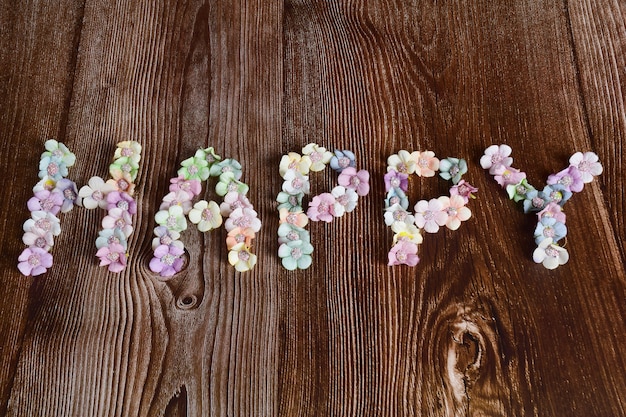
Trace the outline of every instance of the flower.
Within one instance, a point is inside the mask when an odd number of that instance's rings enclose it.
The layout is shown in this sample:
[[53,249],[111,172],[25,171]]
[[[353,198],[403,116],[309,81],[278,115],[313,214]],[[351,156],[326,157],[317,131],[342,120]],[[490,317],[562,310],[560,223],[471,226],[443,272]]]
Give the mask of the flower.
[[237,208],[232,212],[228,218],[225,223],[225,227],[227,231],[231,231],[233,229],[238,227],[243,228],[251,228],[255,232],[259,232],[261,226],[261,222],[257,216],[257,212],[250,208]]
[[41,190],[34,193],[34,196],[28,200],[27,205],[29,211],[44,211],[49,212],[56,215],[60,210],[64,201],[63,195],[57,191]]
[[70,167],[74,165],[76,157],[64,144],[57,141],[53,139],[49,139],[44,144],[46,151],[42,153],[42,158],[48,158],[53,159],[60,162],[66,166],[66,167]]
[[309,157],[303,158],[301,155],[294,152],[291,152],[286,155],[282,156],[279,167],[279,172],[283,179],[288,170],[294,170],[299,173],[303,175],[307,175],[309,173],[312,162]]
[[177,172],[178,176],[182,177],[186,180],[193,180],[206,181],[210,175],[209,164],[206,159],[201,157],[195,156],[188,158],[181,162],[181,168]]
[[154,251],[154,255],[149,264],[150,270],[159,274],[163,277],[170,277],[172,276],[181,270],[184,262],[182,256],[185,252],[182,248],[175,245],[159,245]]
[[224,197],[224,201],[220,205],[220,214],[225,217],[229,216],[231,212],[238,208],[253,208],[252,204],[251,204],[246,196],[237,192],[228,192]]
[[107,207],[105,188],[105,183],[103,179],[97,176],[89,178],[88,184],[80,188],[78,194],[82,199],[83,206],[88,209],[95,209],[96,207],[105,208]]
[[442,202],[437,199],[431,199],[430,201],[422,200],[417,203],[414,208],[415,212],[415,223],[419,228],[423,228],[427,233],[436,233],[439,229],[440,226],[444,226],[448,220],[448,215],[444,210]]
[[108,271],[117,273],[122,271],[126,267],[127,261],[125,250],[121,244],[115,243],[111,243],[110,245],[102,247],[96,252],[96,256],[100,259],[100,266],[108,266]]
[[106,198],[107,202],[107,210],[110,210],[114,208],[118,208],[129,213],[131,215],[136,214],[137,210],[137,205],[134,199],[128,194],[124,192],[114,191],[107,194]]
[[228,232],[226,240],[227,248],[231,249],[235,246],[243,242],[247,248],[251,246],[256,234],[251,228],[234,228]]
[[494,179],[503,187],[512,184],[516,185],[521,181],[526,178],[526,173],[512,167],[501,165],[496,168],[494,175]]
[[187,229],[187,223],[183,211],[182,207],[178,206],[171,206],[166,210],[162,210],[158,211],[155,215],[155,220],[158,225],[164,226],[168,229],[177,232],[181,232]]
[[26,221],[23,226],[24,232],[32,232],[38,234],[42,232],[50,232],[54,236],[58,236],[61,231],[59,219],[55,215],[50,212],[40,211],[31,212],[31,218]]
[[388,157],[387,162],[388,167],[387,168],[388,171],[394,170],[400,173],[407,174],[411,174],[415,172],[417,163],[414,155],[405,150],[401,150],[396,154],[394,154]]
[[130,213],[120,208],[115,207],[109,210],[107,215],[102,220],[102,225],[103,229],[114,229],[119,228],[127,239],[131,235],[133,231],[132,220]]
[[386,225],[391,226],[396,222],[400,222],[408,224],[413,224],[415,220],[414,216],[410,212],[406,211],[403,207],[398,204],[394,204],[386,209],[384,214],[384,218]]
[[50,177],[57,181],[67,176],[68,174],[68,170],[66,164],[54,157],[50,156],[46,156],[41,158],[39,166],[39,178],[42,179],[46,177]]
[[321,147],[314,143],[310,143],[305,146],[302,150],[303,155],[308,156],[311,162],[310,170],[315,172],[322,171],[325,167],[330,161],[333,156],[334,155],[323,147]]
[[404,191],[399,188],[393,188],[387,192],[387,196],[385,200],[385,209],[395,204],[398,204],[404,208],[405,210],[408,209],[409,204],[409,200]]
[[450,230],[457,230],[460,226],[462,221],[466,221],[471,217],[471,213],[470,209],[466,207],[463,197],[458,195],[449,197],[445,196],[438,197],[443,206],[443,211],[447,214],[448,218],[445,224]]
[[440,176],[446,180],[451,180],[453,184],[457,184],[461,179],[462,175],[467,172],[467,164],[465,160],[456,158],[449,157],[440,161],[439,168],[440,172]]
[[348,167],[355,167],[356,165],[355,156],[353,152],[346,150],[341,151],[339,150],[334,151],[335,155],[330,159],[330,165],[333,170],[340,172],[344,169]]
[[572,195],[572,192],[562,185],[557,183],[558,184],[548,185],[544,187],[543,192],[549,199],[550,202],[554,202],[562,206],[567,202]]
[[74,182],[68,179],[63,178],[57,181],[56,185],[55,192],[59,192],[63,197],[63,202],[61,208],[61,212],[65,213],[70,211],[74,205],[81,206],[81,199],[78,194],[77,186]]
[[35,193],[42,190],[46,190],[50,191],[54,190],[55,187],[56,189],[56,181],[55,179],[48,176],[47,176],[43,178],[33,187],[33,193]]
[[534,232],[535,242],[539,245],[544,239],[548,238],[552,238],[553,242],[557,242],[563,238],[567,235],[567,228],[565,224],[557,221],[554,217],[545,216],[540,219]]
[[549,192],[551,191],[548,186],[541,191],[534,189],[527,192],[526,197],[523,203],[525,213],[532,212],[537,212],[543,210],[548,203],[552,201],[549,196]]
[[470,184],[464,180],[460,180],[458,184],[454,185],[450,189],[450,195],[452,196],[456,195],[460,195],[464,200],[466,204],[468,203],[470,198],[477,198],[472,194],[478,191],[478,189],[474,187]]
[[406,192],[408,189],[408,175],[403,173],[398,172],[394,170],[389,170],[384,176],[385,187],[386,191],[390,191],[390,190],[398,188],[402,191]]
[[194,197],[200,194],[202,188],[200,180],[194,179],[186,179],[182,176],[174,177],[175,178],[170,179],[169,191],[175,193],[180,191],[184,192],[188,194],[190,201]]
[[[346,188],[340,185],[335,187],[331,191],[331,193],[335,199],[336,202],[335,207],[335,212],[337,216],[343,215],[339,213],[345,213],[352,212],[356,207],[358,199],[358,195],[354,189]],[[343,206],[343,210],[337,206],[339,205]]]
[[312,258],[310,255],[313,251],[313,246],[308,241],[300,240],[295,240],[280,244],[278,251],[278,254],[281,259],[282,264],[287,270],[304,269],[308,268],[312,262]]
[[581,192],[584,186],[583,174],[577,167],[573,165],[555,174],[553,174],[548,177],[547,184],[552,185],[559,185],[563,187],[568,191],[575,192]]
[[134,193],[135,185],[132,180],[128,173],[122,173],[122,175],[120,176],[113,175],[113,178],[107,180],[103,189],[103,192],[107,193],[113,191],[122,191],[127,193],[132,196]]
[[50,250],[54,243],[52,233],[38,228],[32,228],[31,230],[24,233],[22,239],[25,244],[30,247],[36,247],[48,251]]
[[409,242],[416,244],[420,244],[423,242],[423,238],[421,234],[419,229],[413,224],[398,221],[393,223],[391,227],[395,234],[393,240],[394,244],[404,241]]
[[257,256],[251,253],[248,248],[244,243],[241,243],[236,245],[231,248],[228,254],[228,259],[230,264],[235,267],[236,270],[240,272],[244,272],[252,269],[255,265],[257,260]]
[[555,202],[551,202],[546,205],[544,209],[537,214],[540,219],[544,217],[552,217],[561,223],[566,223],[566,215],[562,210],[562,206],[561,206]]
[[211,165],[216,162],[221,160],[221,157],[215,153],[215,151],[213,147],[209,147],[202,150],[199,149],[196,153],[196,156],[201,156]]
[[219,196],[223,196],[231,192],[236,192],[243,195],[247,194],[249,189],[248,185],[233,178],[226,178],[225,180],[221,180],[217,183],[215,188],[216,192]]
[[[334,196],[329,193],[322,193],[322,194],[315,196],[309,204],[309,208],[307,212],[307,216],[313,221],[320,221],[331,222],[336,215],[335,210],[335,205],[336,201]],[[344,207],[340,205],[341,209]]]
[[192,207],[192,202],[189,193],[181,190],[174,192],[170,192],[164,196],[161,204],[158,210],[166,210],[172,206],[180,206],[183,210],[183,214],[188,214]]
[[302,211],[302,200],[304,196],[304,193],[292,194],[287,193],[281,191],[277,196],[277,201],[279,204],[278,209],[286,208],[290,211]]
[[152,241],[152,250],[156,249],[158,246],[163,245],[170,246],[172,245],[180,247],[180,249],[183,249],[183,244],[178,239],[180,238],[180,234],[174,230],[170,230],[164,226],[159,226],[154,229],[154,235],[156,236]]
[[530,191],[534,191],[536,189],[532,185],[528,184],[526,179],[522,179],[518,184],[510,184],[506,186],[506,190],[508,194],[510,199],[512,199],[516,202],[526,199],[527,195]]
[[118,143],[117,142],[117,147],[114,153],[114,159],[118,159],[123,157],[127,158],[133,162],[134,164],[138,164],[140,160],[142,147],[138,142],[134,141],[123,141]]
[[53,265],[53,259],[52,255],[42,248],[36,247],[29,247],[22,252],[18,258],[18,268],[23,275],[28,276],[36,276],[44,273]]
[[128,245],[127,240],[127,236],[123,232],[121,228],[107,228],[109,229],[104,229],[99,232],[99,236],[96,240],[96,248],[100,249],[100,248],[111,245],[113,243],[122,245],[122,246],[126,252]]
[[369,172],[365,170],[359,170],[358,173],[354,167],[348,167],[343,170],[339,175],[338,180],[339,184],[347,188],[354,189],[359,196],[366,196],[369,192]]
[[566,264],[569,259],[569,255],[566,249],[554,243],[552,238],[544,238],[533,253],[533,260],[537,263],[542,263],[544,267],[551,270],[556,268],[560,265]]
[[489,173],[493,175],[495,174],[497,169],[502,166],[506,167],[510,167],[514,160],[510,156],[512,149],[510,146],[503,144],[501,145],[492,145],[486,148],[484,155],[480,158],[480,163],[483,169],[489,169]]
[[440,167],[440,163],[439,159],[435,157],[435,153],[431,151],[424,151],[422,152],[413,152],[412,157],[416,162],[415,172],[418,176],[423,177],[433,177],[435,173]]
[[304,241],[310,242],[310,236],[309,232],[305,229],[288,223],[281,223],[278,229],[279,243],[287,243],[291,241],[303,240]]
[[388,254],[388,265],[392,266],[404,264],[411,266],[416,266],[420,259],[417,255],[418,247],[415,243],[408,241],[400,241],[394,245],[391,249]]
[[290,211],[285,208],[279,210],[280,223],[287,223],[301,228],[305,227],[308,223],[309,218],[301,211]]
[[116,159],[113,163],[109,165],[109,170],[110,174],[114,177],[120,177],[125,174],[128,174],[133,182],[136,178],[138,173],[139,168],[139,164],[129,157],[121,157]]
[[283,192],[294,195],[301,194],[301,193],[308,194],[310,191],[310,186],[309,177],[301,174],[301,173],[295,170],[289,170],[283,175],[284,181],[282,187]]
[[239,180],[242,175],[242,167],[240,163],[234,159],[228,158],[213,164],[210,168],[210,176],[219,176],[220,181],[228,183],[232,179]]
[[581,152],[577,152],[571,156],[569,161],[571,165],[576,167],[582,175],[582,179],[584,183],[590,183],[593,179],[594,176],[598,176],[603,172],[603,168],[600,162],[598,157],[596,153],[590,152],[585,152],[584,154]]
[[218,204],[214,201],[209,202],[202,200],[193,205],[193,209],[190,210],[188,215],[191,222],[197,225],[198,229],[203,232],[218,228],[222,223],[222,218]]

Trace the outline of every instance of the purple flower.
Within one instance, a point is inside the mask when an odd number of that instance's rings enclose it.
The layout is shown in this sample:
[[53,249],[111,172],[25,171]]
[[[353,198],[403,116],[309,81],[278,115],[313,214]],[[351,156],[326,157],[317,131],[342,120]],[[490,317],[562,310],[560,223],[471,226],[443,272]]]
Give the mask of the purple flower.
[[108,211],[108,215],[103,218],[102,223],[102,227],[105,229],[112,229],[119,228],[126,237],[131,236],[133,229],[132,224],[132,220],[131,216],[128,212],[116,207]]
[[182,269],[183,263],[182,255],[184,254],[184,249],[177,246],[159,245],[154,251],[154,256],[149,264],[151,271],[158,273],[163,277],[171,277]]
[[56,181],[56,187],[54,191],[62,194],[63,198],[63,203],[61,207],[61,212],[65,213],[71,211],[74,205],[81,205],[81,200],[79,197],[77,187],[75,183],[68,179],[64,178]]
[[34,193],[34,197],[31,198],[27,203],[27,207],[31,212],[36,211],[42,211],[49,212],[56,215],[60,211],[64,201],[63,195],[59,192],[55,191],[41,190]]
[[405,264],[411,266],[415,266],[419,262],[419,258],[417,255],[418,247],[415,243],[408,241],[398,241],[391,249],[388,254],[388,265],[391,266]]
[[558,184],[564,187],[566,190],[574,192],[581,192],[584,186],[583,175],[577,167],[573,165],[555,174],[553,174],[548,177],[547,184],[552,185]]
[[336,215],[335,211],[335,207],[336,199],[332,194],[328,193],[323,193],[318,196],[315,196],[309,204],[309,208],[307,212],[307,216],[314,221],[320,221],[331,222]]
[[464,200],[466,204],[468,203],[470,198],[476,198],[472,195],[479,190],[474,187],[469,183],[464,180],[460,180],[458,184],[455,185],[450,188],[450,196],[460,195]]
[[384,175],[384,179],[386,190],[387,191],[398,188],[405,192],[408,190],[408,175],[403,173],[398,172],[394,170],[390,170]]
[[18,258],[18,268],[23,275],[28,276],[36,276],[44,273],[53,265],[53,259],[52,255],[42,248],[36,247],[25,248]]
[[365,170],[361,170],[357,172],[354,167],[348,167],[343,170],[339,176],[338,180],[339,184],[347,188],[355,190],[359,196],[366,196],[369,192],[369,172]]
[[135,201],[128,193],[124,192],[117,191],[113,191],[108,193],[106,197],[107,203],[107,210],[111,211],[110,210],[114,208],[118,208],[123,211],[127,212],[131,215],[135,214],[137,210],[137,205]]
[[197,196],[201,191],[201,181],[194,179],[186,179],[182,176],[181,176],[170,179],[169,191],[175,193],[179,191],[184,191],[189,195],[189,199],[193,199],[193,197]]
[[112,243],[99,249],[96,254],[97,257],[100,258],[100,266],[108,266],[108,271],[117,273],[122,271],[126,266],[127,261],[125,252],[124,248],[121,244],[117,243]]

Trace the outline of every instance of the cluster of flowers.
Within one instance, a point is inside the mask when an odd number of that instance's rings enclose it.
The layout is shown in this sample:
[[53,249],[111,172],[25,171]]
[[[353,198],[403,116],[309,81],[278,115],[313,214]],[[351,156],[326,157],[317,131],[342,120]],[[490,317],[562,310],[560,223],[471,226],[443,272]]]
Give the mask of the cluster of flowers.
[[540,192],[527,182],[525,173],[512,167],[513,160],[510,156],[512,149],[507,145],[489,145],[480,161],[481,166],[492,174],[494,178],[507,192],[510,198],[516,202],[523,202],[524,213],[536,213],[538,217],[538,223],[534,232],[535,241],[538,246],[533,253],[533,260],[548,269],[554,269],[570,260],[566,249],[558,243],[566,237],[567,229],[565,223],[566,217],[562,210],[563,205],[569,200],[573,193],[582,191],[584,184],[592,182],[594,176],[601,174],[603,169],[596,154],[592,152],[577,152],[569,159],[570,167],[548,177],[547,184]]
[[[256,212],[246,196],[249,187],[240,180],[242,172],[240,163],[233,159],[222,159],[215,152],[213,147],[197,150],[195,155],[183,161],[176,177],[170,180],[169,193],[164,197],[159,210],[154,217],[158,226],[154,230],[155,237],[152,244],[154,256],[150,263],[150,269],[164,277],[171,277],[182,269],[184,262],[184,244],[179,240],[180,233],[187,229],[186,215],[202,233],[218,228],[222,225],[223,217],[228,217],[224,223],[228,235],[226,241],[229,252],[228,257],[229,262],[238,271],[248,271],[256,265],[257,257],[251,251],[252,242],[261,226]],[[215,201],[200,200],[193,205],[192,200],[202,192],[202,182],[207,181],[211,176],[220,178],[215,188],[216,193],[225,199],[219,206]]]
[[[355,154],[348,150],[331,152],[311,142],[302,149],[302,155],[294,152],[284,155],[280,162],[279,173],[284,180],[281,191],[277,196],[280,224],[278,229],[279,245],[278,254],[284,267],[289,270],[306,269],[311,265],[313,248],[310,242],[310,233],[303,228],[308,224],[308,220],[330,222],[334,219],[354,210],[359,197],[367,195],[369,191],[369,173],[365,170],[356,170]],[[305,214],[302,205],[304,196],[310,192],[309,172],[323,171],[328,163],[339,175],[338,180],[339,184],[330,191],[313,197]]]
[[36,276],[44,273],[53,265],[53,257],[50,252],[54,243],[54,237],[58,236],[61,231],[59,218],[57,216],[59,212],[65,213],[70,211],[76,205],[80,205],[81,203],[76,184],[67,178],[68,168],[74,165],[76,157],[66,146],[52,139],[45,142],[46,151],[42,152],[39,168],[39,176],[40,180],[33,189],[34,196],[26,203],[32,217],[23,224],[23,241],[28,247],[18,257],[18,268],[24,276]]
[[107,266],[109,271],[118,273],[126,268],[128,256],[128,240],[133,231],[132,217],[137,211],[137,204],[133,197],[135,186],[134,182],[138,173],[142,147],[137,141],[124,141],[118,143],[114,155],[114,162],[108,166],[111,178],[105,182],[101,177],[95,176],[89,179],[88,184],[82,187],[79,192],[84,207],[91,210],[98,208],[107,210],[107,214],[102,220],[102,228],[96,240],[97,256],[100,260],[100,266]]
[[[405,264],[413,267],[419,262],[418,251],[418,246],[423,240],[421,233],[422,228],[426,233],[436,233],[442,225],[452,230],[458,229],[462,221],[468,220],[471,216],[471,212],[466,205],[477,189],[460,178],[467,172],[467,164],[465,160],[455,158],[437,159],[433,151],[413,152],[401,150],[396,154],[392,155],[387,159],[388,167],[384,179],[387,193],[384,217],[386,225],[390,226],[395,234],[393,240],[394,244],[388,254],[388,262],[389,266]],[[414,214],[408,211],[409,201],[406,195],[409,175],[414,173],[422,177],[433,177],[438,170],[441,178],[451,181],[454,185],[450,188],[450,196],[443,196],[428,200],[420,200],[414,207]]]

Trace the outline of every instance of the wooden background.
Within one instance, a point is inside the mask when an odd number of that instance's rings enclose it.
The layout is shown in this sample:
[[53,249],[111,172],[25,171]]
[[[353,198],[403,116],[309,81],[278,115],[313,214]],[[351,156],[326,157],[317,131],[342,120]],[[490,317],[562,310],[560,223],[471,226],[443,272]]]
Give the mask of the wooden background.
[[[624,185],[626,3],[620,0],[521,1],[297,0],[183,1],[5,0],[0,3],[0,165],[5,179],[0,190],[0,415],[27,416],[626,416],[626,319]],[[93,175],[105,177],[117,141],[138,140],[144,149],[138,182],[139,211],[130,244],[131,265],[119,276],[97,266],[94,243],[103,213],[77,209],[61,217],[62,233],[54,246],[55,265],[45,276],[23,278],[16,268],[32,185],[37,182],[38,161],[47,138],[63,140],[78,156],[69,176],[81,186]],[[239,274],[228,264],[224,230],[205,235],[189,231],[183,236],[192,257],[188,268],[168,284],[155,279],[148,266],[155,211],[181,161],[208,144],[220,154],[241,160],[251,199],[264,223],[255,248],[260,260],[253,272]],[[474,216],[457,231],[426,236],[418,267],[387,267],[385,258],[393,236],[382,220],[386,158],[400,149],[433,150],[440,156],[463,156],[471,165],[466,178],[481,190],[470,204]],[[330,224],[311,224],[314,264],[307,271],[285,272],[276,256],[278,216],[273,202],[282,182],[276,171],[281,155],[311,142],[353,151],[372,176],[371,193],[352,214]],[[485,146],[505,142],[514,148],[515,166],[527,171],[531,184],[542,185],[548,175],[567,166],[569,156],[576,151],[596,151],[605,167],[604,173],[567,204],[569,264],[551,272],[532,262],[534,218],[523,214],[478,163]],[[444,180],[412,181],[412,201],[447,193]],[[319,174],[313,191],[328,190],[337,179]]]

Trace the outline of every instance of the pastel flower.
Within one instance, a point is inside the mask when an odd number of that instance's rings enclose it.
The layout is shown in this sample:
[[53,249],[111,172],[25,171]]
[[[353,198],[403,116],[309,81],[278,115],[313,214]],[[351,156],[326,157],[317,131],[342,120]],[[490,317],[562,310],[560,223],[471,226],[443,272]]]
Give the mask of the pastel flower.
[[76,157],[64,144],[57,141],[53,139],[49,139],[44,144],[46,151],[42,153],[42,159],[45,158],[55,159],[63,164],[67,167],[70,167],[74,165]]
[[305,229],[288,223],[281,223],[278,229],[279,243],[287,243],[291,241],[296,241],[301,240],[305,241],[310,242],[310,236],[309,232]]
[[384,175],[385,189],[387,191],[398,188],[405,192],[408,190],[408,175],[403,173],[398,172],[394,170],[390,170]]
[[301,193],[308,194],[310,191],[310,186],[309,177],[303,175],[299,172],[294,170],[289,170],[283,175],[284,181],[282,187],[283,192],[294,195],[303,194]]
[[385,225],[392,226],[396,222],[400,222],[408,224],[413,224],[415,221],[415,217],[411,213],[407,211],[398,204],[394,204],[386,209],[384,215]]
[[205,158],[193,156],[193,157],[188,158],[181,162],[181,168],[177,172],[178,176],[183,178],[187,180],[193,180],[206,181],[210,175],[209,164]]
[[240,243],[240,244],[233,246],[230,250],[228,254],[228,259],[230,264],[235,267],[236,270],[240,272],[250,271],[255,265],[257,260],[257,256],[249,251],[248,247],[244,243]]
[[107,211],[117,207],[118,208],[129,213],[131,215],[136,214],[137,210],[137,205],[134,199],[128,194],[124,192],[114,191],[107,194],[106,198],[107,204]]
[[170,207],[174,206],[178,206],[182,208],[184,214],[188,214],[192,207],[192,202],[189,193],[180,190],[175,192],[170,192],[164,196],[161,204],[158,210],[166,210]]
[[307,216],[313,221],[320,221],[330,222],[334,219],[335,215],[335,205],[336,201],[333,195],[329,193],[322,193],[322,194],[315,196],[309,204],[309,208],[307,212]]
[[54,242],[52,233],[38,228],[32,228],[31,230],[24,233],[22,239],[25,244],[30,247],[36,247],[48,251],[52,248]]
[[417,164],[416,160],[411,153],[405,150],[401,150],[396,154],[394,154],[388,157],[387,162],[388,167],[387,168],[388,171],[394,170],[400,173],[407,174],[411,174],[415,172]]
[[512,184],[517,185],[521,181],[526,178],[526,173],[522,172],[519,170],[509,166],[500,165],[495,169],[494,178],[502,188]]
[[88,209],[94,209],[98,207],[105,209],[107,205],[105,189],[105,183],[103,179],[97,176],[95,176],[89,179],[88,184],[80,188],[78,194],[82,201],[83,206]]
[[134,164],[138,164],[140,160],[142,147],[138,142],[134,141],[123,141],[118,143],[116,149],[114,153],[114,159],[118,159],[124,157],[129,158]]
[[175,177],[170,180],[169,191],[175,193],[181,191],[187,193],[189,197],[189,200],[200,194],[202,188],[200,180],[194,179],[186,179],[182,176]]
[[121,176],[114,176],[110,179],[106,181],[105,185],[103,188],[103,192],[108,193],[114,191],[120,191],[125,192],[132,196],[134,194],[135,186],[129,174],[123,172]]
[[518,202],[527,198],[528,193],[532,191],[536,191],[534,187],[528,183],[526,179],[522,179],[519,183],[514,185],[512,184],[506,186],[506,190],[508,194],[510,199],[515,200],[513,201]]
[[277,201],[279,204],[278,209],[286,208],[290,211],[303,211],[302,204],[302,200],[304,196],[304,193],[292,194],[287,193],[281,191],[277,196]]
[[332,169],[340,173],[344,169],[348,167],[355,167],[356,165],[355,156],[353,152],[346,150],[341,151],[336,149],[334,152],[335,155],[331,157],[330,161],[330,165]]
[[418,228],[422,228],[429,233],[436,233],[439,229],[440,226],[444,226],[448,220],[448,215],[444,210],[442,202],[437,199],[431,199],[430,201],[422,200],[417,203],[414,208],[415,212],[415,223]]
[[540,219],[544,217],[553,217],[557,221],[561,223],[566,223],[566,215],[562,210],[562,206],[555,202],[551,202],[546,205],[544,209],[537,214]]
[[415,172],[418,176],[423,177],[433,177],[436,171],[440,169],[440,163],[439,159],[435,157],[435,153],[431,151],[425,151],[421,152],[413,152],[412,157],[415,161]]
[[554,243],[552,238],[545,238],[534,251],[533,256],[533,260],[537,263],[542,263],[544,267],[551,270],[556,268],[560,265],[566,264],[569,259],[569,255],[566,249]]
[[483,169],[489,169],[489,173],[493,175],[495,174],[497,169],[502,166],[509,167],[512,165],[513,161],[512,157],[510,157],[512,150],[510,146],[503,144],[501,145],[492,145],[487,148],[480,160],[480,164]]
[[18,258],[18,268],[23,275],[28,276],[37,276],[46,272],[53,264],[53,259],[52,255],[42,248],[36,247],[28,247],[22,252]]
[[369,172],[365,170],[359,170],[358,173],[354,167],[348,167],[343,170],[339,175],[338,180],[339,184],[347,188],[354,189],[359,196],[366,196],[369,192]]
[[447,180],[451,180],[453,184],[457,184],[461,179],[462,175],[467,172],[467,162],[463,159],[449,157],[441,160],[439,165],[440,175],[443,179]]
[[550,202],[554,202],[562,206],[567,202],[572,195],[572,192],[564,186],[557,183],[558,184],[549,185],[545,186],[543,192],[549,199]]
[[356,208],[358,199],[358,195],[356,191],[352,189],[340,185],[335,187],[331,191],[331,193],[335,199],[336,203],[335,207],[335,211],[338,217],[340,215],[341,209],[336,206],[340,204],[343,208],[343,212],[346,213],[352,212]]
[[581,192],[584,186],[583,174],[577,167],[573,165],[555,174],[553,174],[548,177],[547,184],[552,185],[559,185],[572,192]]
[[413,224],[398,221],[393,223],[391,227],[394,233],[393,243],[395,244],[399,242],[411,242],[417,245],[423,243],[423,238],[421,234],[419,229]]
[[457,230],[460,226],[462,221],[468,220],[471,216],[471,212],[469,208],[465,206],[465,202],[462,196],[457,195],[452,197],[442,196],[438,198],[442,204],[444,212],[446,213],[448,217],[445,225],[451,230]]
[[309,218],[301,211],[290,211],[285,208],[279,210],[280,223],[286,223],[302,228],[304,228],[308,223]]
[[598,176],[603,172],[603,168],[601,164],[597,155],[593,152],[585,152],[584,154],[581,152],[577,152],[571,156],[569,161],[571,165],[576,167],[580,172],[584,183],[590,183],[593,179],[594,176]]
[[234,228],[228,232],[226,240],[227,248],[230,249],[239,244],[243,244],[247,247],[250,247],[256,235],[254,231],[250,228]]
[[304,269],[308,268],[312,262],[312,257],[310,256],[313,251],[313,246],[308,241],[300,240],[295,240],[280,244],[278,251],[278,254],[281,259],[282,264],[287,270]]
[[261,222],[257,216],[257,212],[250,208],[237,208],[232,212],[228,218],[225,223],[225,227],[228,232],[236,228],[251,228],[255,232],[259,232],[261,226]]
[[43,178],[33,187],[33,193],[44,190],[53,191],[56,186],[56,181],[55,179],[48,176],[47,176]]
[[477,192],[479,190],[464,180],[460,180],[458,184],[454,185],[450,188],[450,195],[453,196],[457,195],[461,196],[464,200],[466,204],[468,203],[470,198],[477,198],[472,194]]
[[63,197],[63,202],[61,208],[61,212],[65,213],[68,212],[76,205],[81,206],[81,200],[79,196],[76,184],[72,181],[64,178],[57,181],[56,185],[55,192],[59,192]]
[[391,249],[388,254],[388,265],[391,266],[399,265],[403,264],[411,266],[415,266],[419,262],[419,258],[417,255],[418,247],[415,243],[407,241],[400,241],[394,245]]
[[307,175],[309,173],[312,162],[309,157],[304,158],[303,159],[301,155],[294,152],[291,152],[286,155],[282,156],[279,167],[279,172],[283,179],[288,170],[293,170],[303,175]]
[[543,240],[547,238],[552,238],[553,242],[557,242],[563,238],[567,235],[567,228],[565,224],[557,221],[554,217],[549,217],[545,216],[540,219],[534,232],[535,242],[539,245]]
[[549,191],[551,191],[548,186],[541,191],[536,190],[532,190],[527,192],[526,197],[523,203],[525,213],[534,212],[538,212],[544,209],[547,204],[552,201],[549,196]]
[[133,182],[135,180],[138,173],[139,168],[139,164],[129,157],[121,157],[116,159],[113,163],[109,165],[109,171],[111,175],[116,178],[120,177],[127,173]]
[[187,229],[187,224],[182,207],[176,205],[170,207],[166,210],[158,211],[155,215],[155,222],[160,225],[163,226],[172,231],[181,232]]
[[52,178],[58,181],[68,175],[68,171],[67,167],[64,163],[57,159],[53,157],[48,156],[41,158],[39,166],[39,178],[42,179],[46,177]]
[[109,210],[107,215],[102,220],[102,227],[105,229],[120,229],[127,239],[133,232],[132,219],[130,213],[120,208],[115,207]]
[[224,196],[228,193],[235,192],[244,195],[246,195],[249,189],[248,185],[233,178],[227,178],[224,180],[220,179],[216,185],[215,189],[217,194],[220,196]]
[[167,229],[165,226],[157,226],[154,230],[154,235],[156,236],[152,241],[152,247],[153,251],[157,247],[161,245],[171,246],[172,245],[177,246],[183,250],[184,246],[178,239],[180,238],[180,234],[176,231]]
[[393,188],[387,192],[387,196],[385,200],[385,209],[395,204],[399,204],[403,208],[406,210],[409,206],[409,201],[404,191],[399,188]]
[[59,219],[55,215],[50,212],[40,211],[31,212],[31,218],[26,221],[23,226],[24,232],[32,232],[38,234],[42,232],[50,232],[54,236],[58,236],[61,231]]
[[219,176],[220,180],[224,182],[228,182],[232,179],[239,180],[242,175],[242,167],[240,163],[234,159],[228,158],[213,164],[210,168],[210,176],[214,177]]
[[229,216],[235,209],[240,208],[253,208],[252,204],[251,204],[246,196],[237,192],[228,192],[224,197],[224,201],[220,205],[220,214],[224,217]]
[[112,244],[117,244],[121,245],[124,249],[125,252],[128,248],[127,237],[120,228],[116,228],[112,229],[110,228],[108,229],[104,229],[100,231],[97,239],[96,240],[96,248],[100,249],[100,248],[108,246]]
[[190,210],[188,215],[191,222],[197,225],[199,231],[204,232],[218,228],[222,223],[222,218],[218,204],[214,201],[209,202],[202,200],[193,205],[193,209]]
[[[198,150],[197,155],[195,156],[197,156],[201,155],[209,164],[210,165],[221,160],[221,157],[215,153],[215,151],[213,147],[209,147],[202,150]],[[202,151],[202,153],[198,152]]]
[[317,144],[311,143],[307,145],[302,149],[303,155],[308,156],[311,162],[310,170],[315,172],[322,171],[325,167],[330,161],[333,156],[331,152],[327,151],[326,148],[318,146]]
[[107,266],[110,272],[119,273],[126,267],[127,261],[125,250],[121,244],[111,243],[110,245],[102,247],[96,252],[96,256],[100,259],[100,266]]
[[150,270],[158,274],[163,277],[171,277],[182,269],[184,262],[183,256],[185,252],[182,248],[175,245],[159,245],[154,251],[154,255],[149,264]]
[[27,205],[29,211],[43,211],[50,212],[55,215],[59,212],[64,201],[64,197],[60,192],[56,191],[41,190],[41,191],[36,192],[32,198],[28,200]]

